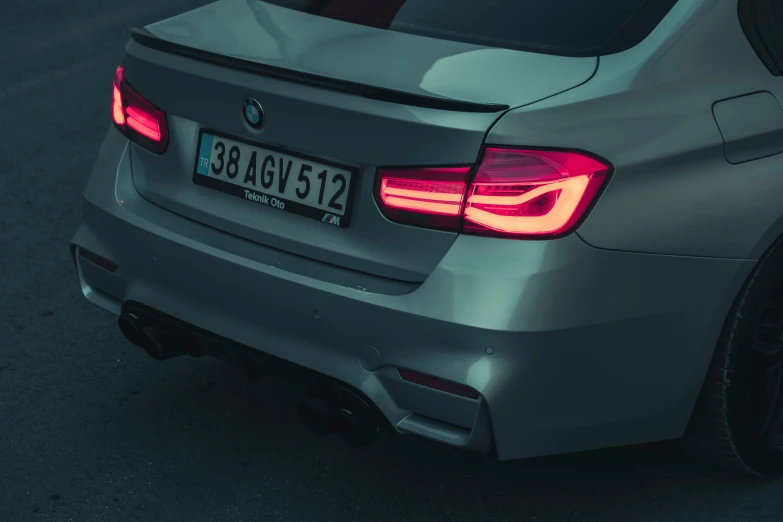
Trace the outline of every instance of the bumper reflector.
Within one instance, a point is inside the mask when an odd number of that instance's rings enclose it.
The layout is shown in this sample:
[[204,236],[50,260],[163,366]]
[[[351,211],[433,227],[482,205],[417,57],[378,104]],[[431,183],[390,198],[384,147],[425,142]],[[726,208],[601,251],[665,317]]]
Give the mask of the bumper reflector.
[[118,266],[111,261],[92,252],[79,248],[78,251],[78,256],[108,271],[113,273],[117,271]]
[[474,400],[478,400],[480,394],[474,389],[467,386],[438,378],[406,369],[398,369],[398,373],[403,380],[433,389]]

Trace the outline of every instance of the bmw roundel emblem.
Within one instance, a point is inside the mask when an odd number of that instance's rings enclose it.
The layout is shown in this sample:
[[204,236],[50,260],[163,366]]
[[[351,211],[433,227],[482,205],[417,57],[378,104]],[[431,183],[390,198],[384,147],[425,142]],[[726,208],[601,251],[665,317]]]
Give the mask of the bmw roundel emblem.
[[255,129],[259,129],[263,127],[264,123],[264,115],[262,106],[258,101],[252,98],[247,98],[243,104],[243,114],[245,120],[249,126]]

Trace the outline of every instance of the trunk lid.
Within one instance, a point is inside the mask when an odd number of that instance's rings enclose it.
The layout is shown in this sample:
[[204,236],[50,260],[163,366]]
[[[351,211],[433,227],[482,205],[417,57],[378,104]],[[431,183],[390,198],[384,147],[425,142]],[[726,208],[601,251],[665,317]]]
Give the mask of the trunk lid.
[[[420,282],[432,271],[455,239],[455,233],[398,225],[385,219],[376,206],[373,189],[378,166],[445,166],[474,164],[487,132],[505,108],[532,103],[587,82],[594,72],[598,59],[565,57],[494,48],[391,31],[323,18],[253,0],[223,0],[136,31],[126,50],[125,73],[130,85],[167,114],[171,142],[165,155],[157,156],[133,144],[131,158],[135,185],[143,197],[181,215],[257,243],[354,270],[405,281]],[[341,228],[231,196],[192,182],[202,129],[326,164],[337,164],[353,170],[350,227]],[[267,124],[255,131],[243,122],[243,102],[250,96],[262,103]]]

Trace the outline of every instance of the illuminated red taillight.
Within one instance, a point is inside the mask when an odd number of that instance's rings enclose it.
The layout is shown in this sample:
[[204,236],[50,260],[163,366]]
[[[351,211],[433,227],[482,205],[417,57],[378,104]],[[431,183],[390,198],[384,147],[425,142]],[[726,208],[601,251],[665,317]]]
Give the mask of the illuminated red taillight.
[[471,233],[519,236],[559,236],[570,232],[581,219],[599,191],[609,172],[607,165],[582,153],[563,151],[525,150],[497,148],[487,148],[469,189],[464,214],[463,232]]
[[483,152],[480,163],[475,167],[407,169],[380,169],[378,188],[379,206],[386,217],[394,221],[415,225],[461,231],[468,234],[487,235],[521,238],[547,238],[563,236],[571,232],[582,219],[605,183],[610,171],[609,165],[583,153],[571,151],[539,150],[488,147]]
[[121,64],[116,70],[113,85],[112,108],[112,119],[116,127],[131,140],[154,153],[161,154],[165,152],[169,140],[166,114],[144,98],[130,86],[124,76],[124,68]]
[[405,169],[385,169],[380,171],[378,192],[382,209],[387,217],[392,220],[436,228],[452,229],[459,226],[461,217],[467,184],[467,177],[472,167]]

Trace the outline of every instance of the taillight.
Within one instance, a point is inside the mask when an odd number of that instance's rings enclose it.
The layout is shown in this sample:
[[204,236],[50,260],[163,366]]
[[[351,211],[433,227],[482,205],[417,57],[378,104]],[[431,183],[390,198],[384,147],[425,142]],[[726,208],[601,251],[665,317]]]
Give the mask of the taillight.
[[154,153],[163,154],[167,148],[169,140],[167,121],[165,113],[144,98],[130,86],[124,76],[124,67],[121,65],[116,68],[113,84],[112,109],[112,119],[116,127],[131,140]]
[[608,175],[609,166],[581,153],[562,151],[548,151],[487,148],[469,189],[464,214],[464,232],[518,236],[559,236],[570,232],[585,214]]
[[610,166],[586,154],[572,151],[535,150],[489,147],[483,151],[481,162],[475,167],[407,169],[379,169],[378,184],[379,205],[385,216],[391,220],[407,224],[460,231],[470,234],[523,238],[549,238],[562,236],[571,232],[586,214],[609,175]]
[[437,228],[452,229],[458,227],[460,223],[467,184],[467,177],[472,167],[405,169],[385,169],[380,172],[378,192],[381,204],[381,208],[390,220]]

